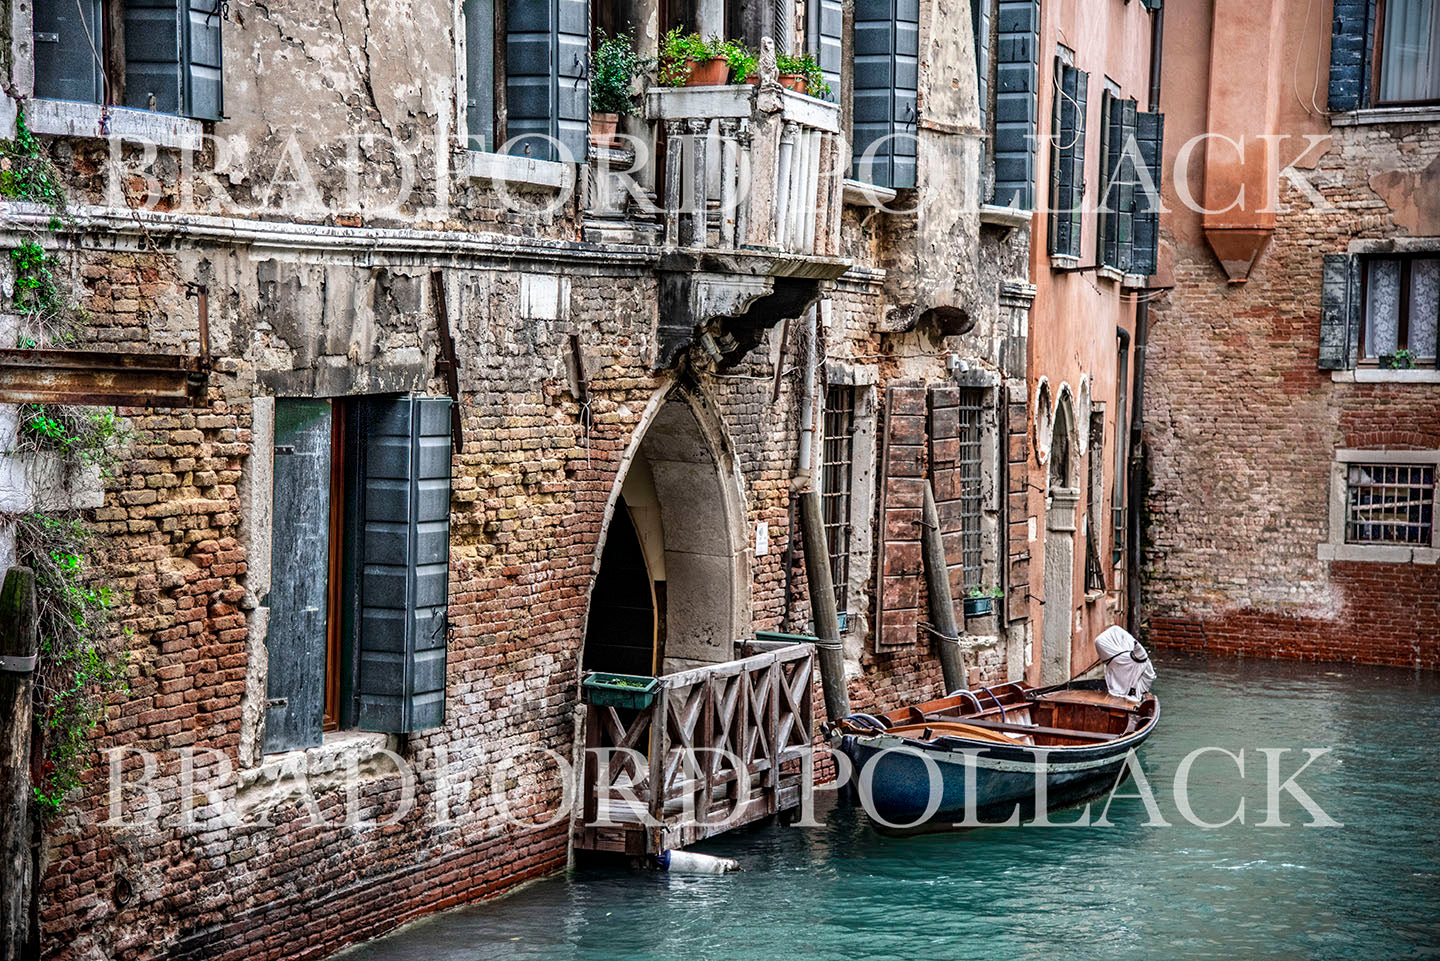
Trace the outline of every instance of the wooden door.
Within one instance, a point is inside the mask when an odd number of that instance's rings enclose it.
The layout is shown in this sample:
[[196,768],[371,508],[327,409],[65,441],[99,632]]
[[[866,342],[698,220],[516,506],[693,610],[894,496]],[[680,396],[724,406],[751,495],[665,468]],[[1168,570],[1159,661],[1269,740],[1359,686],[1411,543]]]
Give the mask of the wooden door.
[[264,749],[267,753],[313,746],[321,743],[326,670],[332,445],[332,409],[328,400],[280,399],[276,400],[273,484],[272,567],[267,639],[268,667]]

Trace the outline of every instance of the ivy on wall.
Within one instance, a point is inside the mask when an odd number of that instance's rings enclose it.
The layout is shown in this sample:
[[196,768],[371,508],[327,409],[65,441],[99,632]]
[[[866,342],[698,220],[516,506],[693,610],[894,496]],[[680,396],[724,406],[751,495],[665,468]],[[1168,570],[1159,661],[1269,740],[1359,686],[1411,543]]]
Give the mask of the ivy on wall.
[[[13,517],[18,562],[35,570],[40,662],[36,675],[37,744],[45,757],[40,778],[33,786],[35,803],[44,816],[61,812],[65,797],[78,786],[90,758],[87,742],[112,696],[127,693],[125,653],[114,653],[116,594],[107,586],[96,540],[77,510],[39,510]],[[57,456],[66,469],[96,469],[107,476],[128,436],[122,420],[110,409],[38,404],[21,406],[15,449],[7,453],[24,458],[45,454]],[[7,251],[13,278],[12,308],[21,322],[15,345],[24,348],[74,346],[85,316],[69,297],[57,258],[47,250],[37,229]],[[66,196],[59,173],[43,154],[20,109],[17,114],[15,139],[0,142],[0,198],[49,207],[46,230],[52,234],[64,226]]]

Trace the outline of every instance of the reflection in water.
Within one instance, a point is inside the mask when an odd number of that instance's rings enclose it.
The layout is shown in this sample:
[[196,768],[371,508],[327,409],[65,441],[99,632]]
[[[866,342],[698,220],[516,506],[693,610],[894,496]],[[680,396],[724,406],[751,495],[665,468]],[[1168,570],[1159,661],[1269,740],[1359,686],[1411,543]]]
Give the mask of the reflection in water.
[[[588,870],[535,883],[500,901],[456,910],[345,954],[345,961],[487,961],[491,959],[765,959],[778,957],[876,959],[1226,958],[1409,958],[1440,954],[1440,806],[1434,791],[1440,776],[1440,678],[1377,668],[1177,659],[1159,661],[1162,724],[1141,755],[1168,827],[1146,827],[1146,811],[1129,784],[1109,809],[1110,828],[999,829],[905,839],[881,838],[846,804],[825,812],[825,828],[805,830],[772,826],[734,833],[696,848],[740,859],[745,874],[684,877],[614,868]],[[1280,816],[1290,827],[1262,827],[1267,811],[1265,748],[1289,748],[1280,763],[1282,781],[1303,764],[1305,747],[1334,747],[1296,780],[1342,828],[1304,828],[1309,815],[1293,798],[1282,794]],[[1196,748],[1212,745],[1246,754],[1243,778],[1232,760],[1212,753],[1196,760],[1188,778],[1194,815],[1209,822],[1225,822],[1244,797],[1246,822],[1210,831],[1184,822],[1172,796],[1179,761]],[[1072,822],[1080,812],[1062,812],[1054,820]]]

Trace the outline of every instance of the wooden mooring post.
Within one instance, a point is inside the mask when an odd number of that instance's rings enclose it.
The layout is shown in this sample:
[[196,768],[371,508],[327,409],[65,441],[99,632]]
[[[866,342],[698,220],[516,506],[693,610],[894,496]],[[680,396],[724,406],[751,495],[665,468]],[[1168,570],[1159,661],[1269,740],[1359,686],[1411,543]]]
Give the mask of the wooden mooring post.
[[963,659],[959,644],[959,629],[955,613],[947,559],[940,527],[938,510],[931,483],[927,480],[924,485],[922,523],[922,548],[931,622],[941,665],[946,695],[967,687]]
[[34,574],[29,568],[10,567],[0,591],[0,808],[5,814],[0,820],[0,904],[0,961],[20,961],[29,929],[31,850],[31,798],[30,765],[33,700],[33,677],[38,655]]

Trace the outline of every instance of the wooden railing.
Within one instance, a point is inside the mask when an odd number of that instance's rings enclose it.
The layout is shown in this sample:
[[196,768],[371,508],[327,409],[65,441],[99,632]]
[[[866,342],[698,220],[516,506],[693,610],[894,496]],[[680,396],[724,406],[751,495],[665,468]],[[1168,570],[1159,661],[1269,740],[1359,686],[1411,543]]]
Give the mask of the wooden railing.
[[664,676],[652,705],[639,711],[589,704],[587,710],[582,816],[575,838],[577,848],[640,855],[681,847],[798,805],[808,768],[802,762],[812,745],[814,650],[808,645],[754,641],[743,644],[743,659]]
[[664,241],[667,246],[706,249],[759,248],[806,255],[838,255],[842,178],[839,174],[840,116],[839,106],[767,83],[685,88],[654,88],[647,93],[647,117],[665,127],[665,162],[663,192]]

